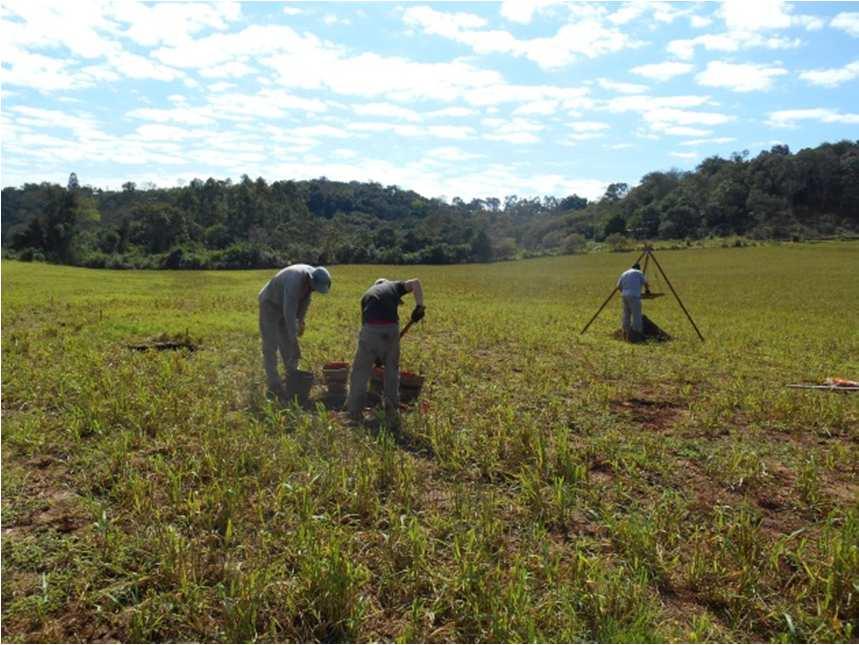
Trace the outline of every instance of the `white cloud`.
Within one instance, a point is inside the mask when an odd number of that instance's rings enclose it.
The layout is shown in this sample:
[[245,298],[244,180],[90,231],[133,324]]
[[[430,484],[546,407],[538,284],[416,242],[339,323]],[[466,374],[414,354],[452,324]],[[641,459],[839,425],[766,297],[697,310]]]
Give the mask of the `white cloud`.
[[[159,4],[151,6],[140,3],[103,3],[90,0],[78,3],[12,2],[4,3],[3,28],[3,61],[10,68],[3,71],[6,84],[29,86],[44,91],[55,91],[90,87],[98,83],[117,81],[123,78],[160,80],[168,82],[184,78],[184,74],[164,63],[125,49],[120,38],[127,38],[145,46],[163,42],[186,40],[203,28],[223,29],[240,14],[239,4],[222,2],[216,6],[204,5]],[[63,52],[53,58],[37,52],[45,49],[53,52],[58,48]]]
[[579,121],[566,124],[573,132],[567,135],[565,139],[561,141],[562,144],[569,145],[576,145],[578,142],[602,137],[610,127],[608,123],[591,121]]
[[[174,123],[186,125],[205,125],[217,123],[222,120],[256,125],[260,119],[284,117],[292,111],[319,113],[327,110],[326,103],[317,99],[308,99],[291,95],[281,91],[265,91],[256,94],[220,93],[209,96],[208,104],[197,106],[191,106],[187,104],[166,109],[158,108],[137,108],[127,113],[128,117],[162,123]],[[236,123],[230,127],[239,127]]]
[[618,144],[614,144],[607,146],[609,149],[616,150],[620,150],[632,148],[635,146],[631,143],[620,143]]
[[734,117],[716,112],[707,112],[685,109],[691,107],[698,107],[711,102],[708,96],[680,96],[658,97],[636,95],[618,98],[607,102],[605,107],[610,113],[639,112],[646,127],[638,130],[636,134],[639,138],[656,139],[663,135],[704,137],[713,134],[711,130],[702,128],[701,126],[711,127],[731,122]]
[[712,103],[710,96],[690,95],[666,96],[662,97],[633,95],[629,96],[617,97],[606,102],[606,108],[611,112],[645,112],[660,109],[678,109],[698,107]]
[[677,152],[675,151],[670,153],[671,156],[684,159],[690,160],[698,158],[700,155],[696,152]]
[[666,125],[661,122],[657,122],[651,125],[661,133],[674,136],[697,136],[702,137],[712,134],[711,130],[686,126],[676,126]]
[[464,98],[467,103],[477,106],[492,106],[507,103],[525,103],[546,100],[557,100],[564,109],[591,108],[595,102],[587,96],[587,90],[583,88],[563,87],[544,85],[516,85],[500,83],[469,90],[464,93]]
[[163,81],[172,81],[184,77],[183,73],[171,67],[157,63],[145,57],[123,51],[110,55],[110,69],[127,78],[138,79],[151,79]]
[[558,100],[539,100],[524,104],[516,108],[513,112],[514,115],[547,115],[554,114],[557,110],[559,104]]
[[476,29],[481,28],[487,25],[487,21],[478,15],[461,12],[449,13],[436,11],[427,6],[412,6],[403,13],[403,19],[407,24],[419,26],[427,33],[454,39],[461,30]]
[[834,17],[830,22],[830,26],[844,31],[853,37],[859,37],[859,12],[841,12]]
[[604,122],[586,121],[578,121],[576,122],[572,122],[567,124],[571,129],[578,133],[591,132],[598,132],[609,129],[610,125]]
[[238,2],[198,3],[162,3],[148,4],[127,2],[101,5],[111,18],[129,25],[122,34],[145,46],[154,46],[161,43],[176,44],[186,41],[194,35],[206,29],[226,30],[231,22],[238,20],[241,15],[241,6]]
[[328,125],[316,125],[314,126],[306,126],[292,129],[291,132],[295,137],[306,137],[313,138],[317,137],[330,138],[350,138],[351,135],[346,130]]
[[[752,3],[745,0],[724,0],[716,13],[724,20],[727,31],[723,33],[702,35],[694,38],[672,40],[667,47],[667,51],[680,59],[692,59],[698,46],[710,51],[733,52],[754,48],[764,48],[773,50],[797,48],[803,44],[801,39],[775,35],[766,35],[766,33],[793,28],[801,28],[810,31],[822,29],[824,22],[816,16],[792,13],[795,5],[789,5],[781,0],[756,0]],[[706,19],[692,16],[692,25],[697,27],[705,26]]]
[[720,145],[736,141],[736,139],[732,137],[712,137],[714,138],[697,139],[680,142],[680,145],[689,146],[693,146],[715,144]]
[[695,78],[698,83],[705,86],[725,88],[738,92],[747,92],[768,90],[776,77],[788,74],[787,70],[780,66],[769,66],[754,64],[736,64],[717,61],[709,63],[704,71],[697,74]]
[[515,144],[524,144],[537,143],[540,139],[537,133],[544,129],[544,125],[527,119],[515,117],[509,120],[498,118],[484,118],[481,123],[490,131],[484,133],[484,139],[502,141]]
[[608,101],[605,107],[610,112],[639,112],[648,129],[639,132],[639,136],[646,138],[654,138],[661,134],[680,136],[708,136],[712,132],[700,126],[712,127],[731,122],[734,117],[722,113],[691,110],[683,108],[700,106],[711,102],[708,96],[679,96],[669,97],[627,96]]
[[431,125],[426,127],[426,134],[433,137],[451,139],[468,139],[473,137],[474,133],[474,129],[470,126],[450,125]]
[[696,15],[691,15],[690,18],[690,23],[692,27],[697,28],[702,28],[708,26],[712,23],[712,18]]
[[820,31],[825,25],[825,21],[816,16],[804,15],[799,16],[794,16],[794,26],[801,26],[809,31]]
[[145,124],[137,128],[135,132],[134,138],[149,142],[160,140],[170,142],[180,141],[185,139],[202,138],[208,137],[208,132],[204,130],[195,130],[173,126],[160,124]]
[[473,116],[477,114],[477,111],[471,108],[459,107],[449,107],[428,112],[424,115],[429,118],[465,117]]
[[[354,57],[345,57],[339,52],[322,49],[312,51],[310,57],[291,54],[278,54],[259,61],[275,70],[275,80],[285,86],[307,89],[327,88],[339,94],[367,97],[383,96],[396,101],[407,101],[427,99],[449,102],[462,98],[471,92],[480,91],[484,88],[505,84],[502,76],[494,70],[483,70],[461,61],[442,63],[422,63],[403,58],[382,56],[368,52]],[[314,60],[314,65],[308,66],[303,62],[309,59]]]
[[632,21],[646,12],[649,5],[645,2],[627,2],[620,5],[622,7],[608,16],[608,21],[616,25],[622,25]]
[[535,13],[541,13],[553,5],[562,4],[564,0],[503,0],[500,10],[501,15],[506,19],[510,21],[522,24],[526,24],[530,23]]
[[663,2],[649,2],[648,4],[653,11],[654,18],[657,22],[666,23],[671,23],[678,17],[690,15],[692,8],[677,9],[678,6],[683,6],[683,3],[661,1]]
[[218,93],[226,91],[232,89],[236,87],[235,83],[228,82],[224,81],[220,81],[212,84],[208,86],[209,91],[214,93]]
[[315,36],[308,34],[303,36],[287,25],[252,25],[240,31],[223,34],[215,34],[156,49],[151,53],[154,57],[166,64],[182,68],[210,68],[230,62],[246,62],[253,57],[259,57],[274,52],[288,52],[298,55],[304,55],[323,52],[328,48]]
[[590,105],[586,89],[550,86],[532,86],[508,84],[497,70],[479,68],[463,60],[438,63],[417,62],[406,58],[380,55],[369,52],[351,56],[340,46],[321,40],[309,33],[301,34],[286,25],[254,26],[229,34],[215,34],[197,39],[182,46],[156,49],[154,54],[160,61],[187,69],[213,67],[229,61],[242,62],[250,60],[273,70],[272,82],[283,86],[308,90],[330,90],[342,95],[365,97],[384,97],[392,101],[434,100],[448,102],[463,100],[470,105],[485,106],[508,102],[528,102],[550,99],[559,99],[565,108],[586,107]]
[[666,48],[668,52],[679,58],[688,60],[694,57],[695,49],[700,46],[709,51],[732,52],[759,47],[774,50],[798,48],[803,42],[798,38],[787,38],[775,36],[767,37],[751,32],[730,32],[720,34],[709,34],[690,39],[680,39],[671,41]]
[[201,69],[200,74],[207,78],[231,78],[240,79],[254,74],[258,70],[243,62],[233,61],[220,64],[216,66]]
[[741,0],[725,0],[720,7],[720,11],[728,28],[737,31],[753,31],[763,29],[787,29],[791,23],[791,18],[785,10],[784,2],[780,0],[756,0],[752,2]]
[[301,14],[303,13],[302,9],[291,5],[283,6],[282,12],[286,15],[292,16]]
[[466,152],[460,148],[453,146],[444,146],[431,149],[426,151],[424,156],[431,159],[436,159],[440,161],[467,161],[483,157],[482,155]]
[[319,99],[310,99],[290,94],[281,90],[271,90],[265,89],[256,94],[228,93],[217,94],[209,97],[209,107],[221,118],[236,120],[254,121],[263,118],[277,118],[282,117],[293,111],[316,113],[324,112],[328,109],[326,103]]
[[[4,92],[8,86],[23,86],[46,92],[76,89],[94,84],[97,72],[86,77],[73,74],[68,65],[65,61],[38,54],[32,54],[17,50],[13,56],[4,55],[3,63],[9,65],[9,69],[3,68],[2,73]],[[114,74],[103,80],[112,80],[119,77]]]
[[462,140],[475,137],[474,127],[458,125],[434,125],[424,126],[411,123],[405,124],[386,121],[349,122],[344,128],[324,124],[315,126],[302,127],[289,130],[287,135],[299,138],[315,139],[322,138],[346,138],[356,136],[367,136],[371,133],[391,133],[399,137],[418,138],[432,138]]
[[104,32],[117,29],[116,25],[105,17],[97,4],[49,3],[12,0],[3,3],[4,63],[8,62],[7,47],[34,49],[65,48],[76,57],[87,59],[95,59],[111,55],[119,48]]
[[109,63],[101,63],[75,68],[70,60],[49,57],[7,47],[4,63],[10,66],[2,71],[4,85],[22,86],[48,92],[83,89],[105,82],[114,82],[124,78],[172,81],[185,77],[183,73],[167,66],[161,65],[141,56],[118,50],[111,55]]
[[469,14],[440,12],[425,6],[408,8],[402,16],[406,24],[421,28],[424,32],[450,39],[470,47],[477,54],[505,53],[517,57],[525,57],[545,69],[556,69],[571,63],[578,56],[593,58],[643,44],[614,28],[605,26],[599,19],[590,18],[563,24],[554,36],[525,39],[518,39],[509,32],[498,30],[481,30],[480,18]]
[[774,127],[796,127],[799,121],[814,121],[819,123],[832,124],[847,124],[852,125],[859,124],[859,113],[841,113],[840,111],[827,108],[812,108],[806,109],[783,110],[771,112],[767,121],[767,125]]
[[792,26],[804,27],[809,30],[821,29],[823,22],[813,16],[797,15],[792,14],[792,7],[781,0],[756,0],[752,3],[745,0],[725,0],[720,6],[720,12],[728,29],[732,31],[745,32],[786,29]]
[[167,123],[171,122],[188,125],[207,125],[216,123],[216,119],[215,115],[211,109],[206,107],[199,108],[184,107],[164,108],[137,108],[126,113],[126,115],[132,118],[161,123]]
[[695,67],[688,63],[672,61],[667,61],[662,63],[650,64],[642,65],[634,67],[630,70],[632,73],[659,81],[666,81],[677,76],[683,75],[689,73]]
[[332,25],[347,25],[351,24],[351,20],[347,18],[339,16],[332,13],[328,13],[323,16],[323,20],[324,24],[331,26]]
[[618,25],[626,24],[645,14],[647,11],[651,11],[653,20],[660,23],[672,23],[676,18],[690,14],[690,9],[678,9],[681,3],[666,2],[642,1],[635,0],[630,2],[619,3],[621,8],[607,16],[607,20],[613,24]]
[[420,122],[422,119],[420,114],[413,110],[388,103],[366,103],[368,104],[353,105],[352,108],[356,114],[374,116],[382,116],[414,122]]
[[835,87],[843,83],[859,77],[859,59],[840,68],[809,70],[800,73],[800,78],[812,84],[828,87]]
[[491,140],[502,141],[514,144],[528,144],[540,142],[540,138],[532,133],[526,132],[510,132],[508,133],[490,133],[485,135],[484,138]]
[[625,94],[641,94],[647,91],[649,88],[645,85],[613,81],[604,78],[600,78],[596,80],[600,87],[607,90]]
[[29,127],[65,129],[77,133],[82,136],[91,136],[101,138],[95,118],[91,115],[84,113],[67,113],[62,111],[28,106],[15,106],[6,110],[12,113],[17,124]]

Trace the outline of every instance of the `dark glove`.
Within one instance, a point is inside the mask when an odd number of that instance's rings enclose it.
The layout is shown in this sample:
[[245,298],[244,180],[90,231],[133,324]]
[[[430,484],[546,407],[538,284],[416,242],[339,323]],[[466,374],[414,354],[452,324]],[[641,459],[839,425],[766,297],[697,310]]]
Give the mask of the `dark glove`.
[[423,319],[425,315],[425,307],[422,305],[416,305],[411,314],[411,319],[410,317],[412,323],[416,323]]

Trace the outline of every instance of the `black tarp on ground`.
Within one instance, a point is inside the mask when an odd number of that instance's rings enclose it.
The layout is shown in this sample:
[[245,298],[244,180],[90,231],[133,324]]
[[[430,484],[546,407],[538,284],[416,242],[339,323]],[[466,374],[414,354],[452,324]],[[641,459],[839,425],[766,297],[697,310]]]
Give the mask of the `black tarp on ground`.
[[671,339],[671,336],[657,325],[645,315],[642,315],[642,322],[643,332],[640,334],[631,329],[629,337],[625,336],[623,330],[618,330],[614,333],[616,338],[626,340],[630,342],[635,342],[652,341],[663,342]]

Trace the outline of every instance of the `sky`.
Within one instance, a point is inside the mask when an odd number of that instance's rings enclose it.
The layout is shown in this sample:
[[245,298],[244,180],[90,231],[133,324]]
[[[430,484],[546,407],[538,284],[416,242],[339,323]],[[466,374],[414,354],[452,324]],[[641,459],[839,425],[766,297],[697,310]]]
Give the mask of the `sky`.
[[188,184],[194,178],[328,179],[374,181],[445,199],[574,194],[597,199],[611,181],[634,185],[649,171],[674,169],[691,170],[706,157],[748,150],[752,156],[779,143],[795,151],[829,141],[859,138],[859,2],[785,3],[772,0],[687,3],[567,3],[548,0],[489,2],[348,2],[162,3],[2,0],[2,186],[48,181],[64,184],[74,171],[83,185],[114,189],[129,181],[166,187]]

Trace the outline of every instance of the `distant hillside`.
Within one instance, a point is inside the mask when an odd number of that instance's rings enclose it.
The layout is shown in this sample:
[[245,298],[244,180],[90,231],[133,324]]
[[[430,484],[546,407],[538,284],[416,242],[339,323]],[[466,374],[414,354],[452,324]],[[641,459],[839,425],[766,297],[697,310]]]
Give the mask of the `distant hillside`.
[[611,184],[602,198],[594,203],[578,196],[531,198],[505,197],[446,202],[400,188],[373,183],[330,181],[324,178],[307,181],[268,181],[244,176],[240,182],[196,179],[186,186],[170,188],[125,184],[120,192],[81,186],[73,172],[66,187],[41,182],[2,190],[2,239],[5,255],[87,266],[125,268],[257,268],[281,266],[298,260],[319,263],[460,263],[579,251],[596,241],[621,246],[628,240],[682,239],[737,235],[761,239],[798,239],[859,233],[859,141],[843,141],[793,153],[781,145],[750,159],[746,152],[704,159],[692,173],[675,170],[648,173],[634,189],[622,183]]

